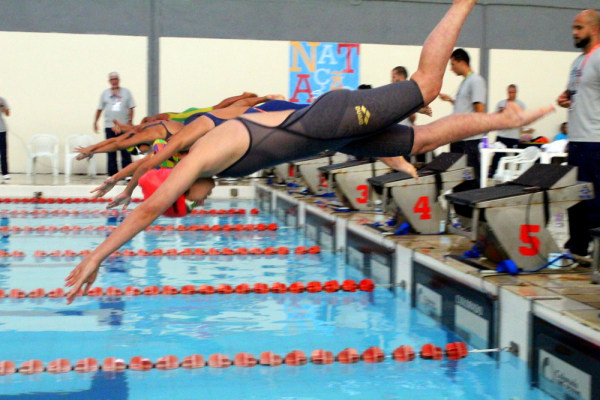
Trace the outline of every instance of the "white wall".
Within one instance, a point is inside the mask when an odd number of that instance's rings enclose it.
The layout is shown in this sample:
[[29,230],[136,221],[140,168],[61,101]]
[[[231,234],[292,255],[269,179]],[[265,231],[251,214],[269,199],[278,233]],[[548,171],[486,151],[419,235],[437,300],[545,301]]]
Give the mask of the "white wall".
[[[34,134],[49,133],[60,137],[60,172],[64,171],[64,144],[66,137],[75,134],[91,134],[96,141],[104,139],[103,124],[100,124],[101,134],[94,134],[92,124],[102,90],[108,88],[108,72],[117,71],[121,74],[121,84],[131,90],[136,102],[135,121],[146,115],[147,103],[147,39],[143,37],[42,33],[0,32],[0,52],[2,59],[0,78],[0,95],[6,99],[11,109],[11,116],[4,118],[8,125],[9,155],[9,167],[11,172],[25,172],[27,163],[26,143]],[[37,168],[38,172],[51,172],[49,159],[41,159]],[[106,158],[98,156],[96,161],[99,173],[106,172]],[[76,161],[74,172],[85,172],[85,163]]]
[[170,111],[179,112],[191,107],[203,108],[215,105],[225,98],[238,95],[245,91],[262,95],[278,93],[288,96],[289,68],[289,42],[277,41],[203,39],[192,38],[160,38],[160,111]]
[[[517,50],[492,50],[490,56],[490,72],[489,95],[490,104],[495,108],[489,108],[489,111],[494,111],[497,103],[507,97],[506,90],[508,85],[515,83],[518,87],[518,98],[525,103],[526,107],[531,108],[543,106],[549,104],[556,104],[556,99],[566,88],[571,64],[578,54],[574,52],[524,51]],[[546,117],[532,124],[531,127],[535,129],[533,136],[544,136],[552,140],[559,131],[560,124],[567,121],[568,114],[566,109],[557,107],[557,112]]]

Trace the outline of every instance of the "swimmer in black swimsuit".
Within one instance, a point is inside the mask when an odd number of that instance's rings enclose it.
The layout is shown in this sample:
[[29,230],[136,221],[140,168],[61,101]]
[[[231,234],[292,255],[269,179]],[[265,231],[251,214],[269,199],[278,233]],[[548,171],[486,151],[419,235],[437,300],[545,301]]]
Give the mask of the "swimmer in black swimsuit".
[[[536,120],[553,110],[553,106],[524,111],[517,106],[508,107],[500,114],[455,114],[427,125],[411,128],[395,124],[433,101],[439,94],[444,73],[460,31],[467,17],[478,0],[454,0],[450,9],[425,42],[417,71],[409,81],[395,83],[376,89],[357,91],[337,90],[321,96],[309,107],[301,110],[254,114],[225,122],[196,141],[185,158],[177,164],[156,192],[134,210],[107,239],[77,266],[66,279],[66,285],[72,287],[68,294],[68,303],[72,302],[81,287],[86,294],[96,278],[101,262],[148,226],[183,195],[188,200],[202,204],[214,186],[212,176],[241,176],[269,166],[316,154],[326,149],[362,156],[393,157],[430,151],[442,145],[488,131],[520,127]],[[125,192],[115,198],[112,205],[128,204],[130,194]]]

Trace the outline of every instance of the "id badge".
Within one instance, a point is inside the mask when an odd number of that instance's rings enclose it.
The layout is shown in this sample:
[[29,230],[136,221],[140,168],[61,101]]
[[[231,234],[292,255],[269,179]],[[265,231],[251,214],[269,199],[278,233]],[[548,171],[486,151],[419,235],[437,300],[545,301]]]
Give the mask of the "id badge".
[[121,110],[121,102],[116,102],[112,104],[112,111],[115,112],[120,112]]

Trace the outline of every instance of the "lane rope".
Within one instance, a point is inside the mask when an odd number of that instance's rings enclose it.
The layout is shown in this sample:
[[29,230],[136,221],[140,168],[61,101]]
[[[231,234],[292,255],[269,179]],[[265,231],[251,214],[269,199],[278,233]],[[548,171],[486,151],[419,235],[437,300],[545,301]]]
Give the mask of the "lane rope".
[[[39,217],[44,217],[66,215],[97,216],[116,216],[129,214],[132,210],[106,210],[69,210],[65,209],[49,210],[8,210],[4,209],[0,211],[0,215],[17,216],[35,215]],[[256,215],[261,214],[259,210],[255,208],[250,210],[242,209],[231,209],[227,210],[223,209],[211,209],[207,210],[203,209],[195,209],[187,216],[236,216],[249,214],[252,215]]]
[[[270,287],[265,283],[257,283],[253,285],[244,283],[238,285],[220,284],[215,286],[204,284],[198,286],[192,285],[186,285],[180,288],[169,285],[161,286],[149,286],[142,288],[134,286],[129,286],[124,289],[112,286],[105,289],[101,287],[93,287],[87,292],[87,297],[97,297],[106,296],[111,297],[130,296],[183,295],[242,294],[248,294],[252,293],[261,294],[273,293],[277,294],[292,293],[317,293],[322,292],[333,293],[341,291],[348,292],[373,292],[376,287],[383,287],[388,288],[393,285],[384,284],[382,285],[376,284],[370,279],[364,279],[359,282],[349,279],[340,283],[335,280],[324,282],[313,281],[308,283],[296,282],[288,285],[280,282],[272,283]],[[58,288],[47,291],[42,288],[38,288],[29,292],[19,289],[0,290],[0,299],[7,298],[17,299],[30,298],[63,298],[66,294],[64,288]],[[84,296],[81,288],[77,296]]]
[[[274,231],[280,228],[277,223],[272,223],[266,224],[261,223],[257,224],[228,224],[222,225],[218,224],[214,225],[201,224],[185,225],[152,225],[146,228],[145,231],[177,231],[181,232],[208,231],[218,232],[239,231]],[[0,233],[18,233],[22,232],[26,233],[55,232],[100,232],[113,231],[117,229],[117,225],[83,226],[74,225],[56,226],[52,225],[46,226],[42,225],[37,227],[26,226],[22,227],[16,226],[0,226]]]
[[[391,354],[387,355],[378,347],[374,346],[367,349],[361,354],[354,348],[346,348],[334,356],[333,352],[321,349],[311,351],[310,359],[302,350],[293,350],[284,357],[271,351],[264,351],[257,359],[253,354],[245,352],[236,354],[232,360],[229,356],[220,353],[212,354],[207,358],[199,354],[194,354],[183,358],[180,362],[177,356],[171,355],[159,357],[154,364],[149,358],[141,356],[135,356],[127,363],[122,359],[114,357],[105,358],[101,365],[96,358],[86,358],[79,360],[73,365],[68,359],[60,358],[49,362],[47,366],[39,359],[25,361],[17,368],[15,363],[11,361],[0,361],[0,376],[18,373],[25,375],[39,374],[45,372],[53,374],[67,373],[73,371],[80,373],[95,372],[100,370],[107,372],[121,373],[128,369],[133,371],[170,370],[179,368],[190,369],[195,369],[207,367],[214,368],[227,368],[231,366],[242,367],[253,367],[257,366],[278,367],[284,364],[291,366],[302,366],[311,363],[317,365],[327,365],[336,362],[342,364],[355,364],[361,361],[365,363],[382,363],[387,357],[399,362],[410,362],[416,359],[417,355],[410,345],[402,345],[394,350]],[[446,345],[445,350],[430,343],[424,344],[418,354],[421,359],[438,361],[444,359],[455,361],[461,360],[471,353],[500,352],[508,349],[501,349],[468,350],[466,343],[462,342],[453,342]]]
[[[308,247],[304,246],[299,246],[292,250],[286,246],[276,247],[267,247],[263,249],[256,247],[247,248],[243,247],[232,249],[227,247],[222,249],[210,248],[207,250],[200,248],[188,248],[180,250],[176,249],[158,249],[148,250],[144,249],[134,250],[128,249],[122,250],[118,250],[112,253],[108,258],[123,257],[161,257],[198,256],[259,256],[288,255],[292,254],[299,255],[316,255],[322,252],[320,246],[315,246]],[[36,258],[66,258],[85,257],[91,254],[91,250],[86,249],[78,252],[74,250],[57,250],[51,251],[37,250],[32,254]],[[0,258],[12,258],[16,260],[26,258],[26,252],[16,250],[11,252],[0,249]]]

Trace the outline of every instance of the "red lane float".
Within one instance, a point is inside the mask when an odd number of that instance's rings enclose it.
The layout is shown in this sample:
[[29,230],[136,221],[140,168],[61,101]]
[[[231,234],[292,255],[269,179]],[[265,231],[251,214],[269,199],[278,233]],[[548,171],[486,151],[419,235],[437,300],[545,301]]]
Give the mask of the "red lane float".
[[336,358],[339,363],[346,364],[351,364],[358,363],[360,360],[360,356],[357,350],[353,348],[346,348],[339,353]]
[[303,351],[297,350],[295,350],[286,355],[284,360],[287,365],[294,366],[302,366],[306,364],[307,364],[308,360],[306,355]]
[[320,365],[325,365],[332,364],[335,360],[335,358],[332,352],[320,349],[312,351],[311,356],[311,360],[310,360],[313,364]]
[[40,360],[30,360],[22,363],[19,368],[19,373],[23,375],[31,375],[40,373],[44,372],[44,365],[42,361]]
[[235,355],[233,364],[238,367],[252,367],[257,366],[258,362],[255,356],[249,353],[239,353]]
[[0,376],[9,375],[15,374],[17,370],[14,362],[10,361],[0,361]]
[[232,362],[228,356],[221,354],[213,354],[209,356],[208,361],[208,366],[212,368],[227,368],[231,366]]
[[261,365],[273,367],[277,367],[281,366],[283,362],[282,357],[270,351],[267,351],[262,353],[261,354],[259,358],[259,362]]
[[158,358],[158,359],[155,366],[157,370],[170,370],[179,368],[180,365],[177,357],[173,355],[169,355],[162,357]]
[[408,345],[402,345],[393,351],[392,356],[393,359],[399,362],[409,362],[414,360],[415,358],[415,353],[412,347]]
[[66,359],[59,359],[49,362],[49,363],[46,370],[48,373],[54,374],[58,374],[70,372],[72,368],[70,361]]
[[98,371],[99,367],[98,361],[94,358],[86,358],[82,360],[78,360],[75,364],[74,369],[75,372],[81,373],[85,373]]
[[182,368],[187,369],[195,369],[202,368],[206,366],[206,362],[203,356],[202,355],[194,354],[195,355],[188,356],[183,358],[181,365]]
[[443,352],[441,348],[434,345],[430,343],[429,343],[422,346],[420,354],[420,357],[425,360],[441,360],[443,357]]
[[384,361],[385,360],[385,356],[382,350],[378,347],[373,346],[364,351],[361,358],[364,362],[369,363],[379,363]]
[[109,357],[109,358],[104,359],[102,365],[102,370],[108,372],[124,372],[127,367],[127,365],[123,359],[121,359],[113,357]]

